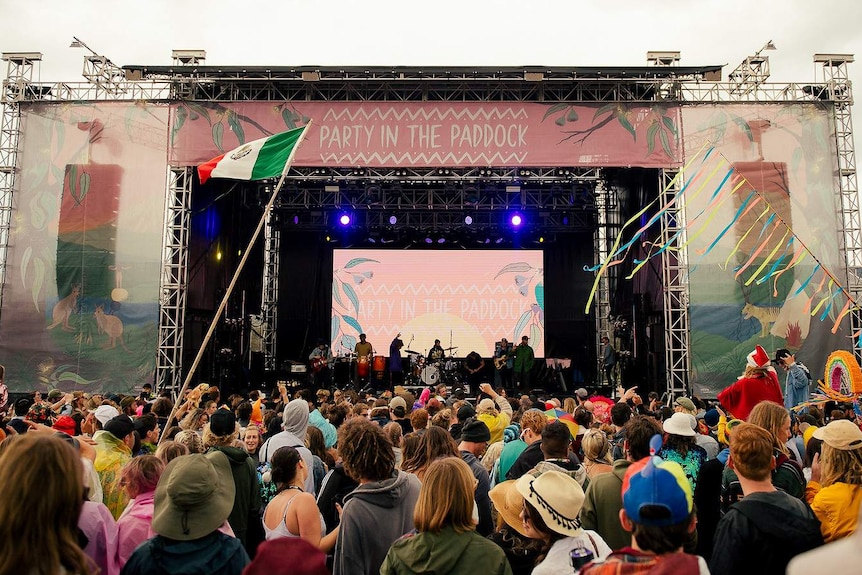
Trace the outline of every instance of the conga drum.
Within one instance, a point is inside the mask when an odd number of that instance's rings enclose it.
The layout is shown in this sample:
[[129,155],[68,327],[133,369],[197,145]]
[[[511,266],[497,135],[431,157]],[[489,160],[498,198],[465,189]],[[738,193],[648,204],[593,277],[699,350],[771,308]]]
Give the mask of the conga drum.
[[376,380],[383,380],[385,372],[386,366],[386,357],[378,355],[373,357],[372,364],[372,371]]
[[369,376],[370,366],[370,361],[368,356],[359,356],[357,364],[357,375],[361,378],[366,378]]

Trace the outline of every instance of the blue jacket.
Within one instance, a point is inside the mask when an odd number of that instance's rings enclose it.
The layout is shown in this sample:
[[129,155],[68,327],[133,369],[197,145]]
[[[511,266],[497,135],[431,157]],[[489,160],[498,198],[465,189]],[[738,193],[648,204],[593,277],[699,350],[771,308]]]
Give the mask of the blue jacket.
[[784,392],[784,404],[786,409],[790,410],[795,406],[801,403],[809,401],[809,380],[803,368],[797,363],[793,363],[790,367],[787,374]]
[[121,575],[162,575],[166,574],[201,575],[240,575],[243,569],[251,560],[239,540],[216,531],[197,540],[185,541],[177,541],[157,536],[144,542],[137,548],[121,571]]

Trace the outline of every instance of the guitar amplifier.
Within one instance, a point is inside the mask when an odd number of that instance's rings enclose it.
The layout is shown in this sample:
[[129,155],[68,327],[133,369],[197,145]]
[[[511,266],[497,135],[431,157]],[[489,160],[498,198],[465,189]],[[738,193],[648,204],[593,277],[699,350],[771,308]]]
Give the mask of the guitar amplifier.
[[289,372],[292,373],[307,373],[307,366],[302,363],[294,363],[289,366],[290,367]]

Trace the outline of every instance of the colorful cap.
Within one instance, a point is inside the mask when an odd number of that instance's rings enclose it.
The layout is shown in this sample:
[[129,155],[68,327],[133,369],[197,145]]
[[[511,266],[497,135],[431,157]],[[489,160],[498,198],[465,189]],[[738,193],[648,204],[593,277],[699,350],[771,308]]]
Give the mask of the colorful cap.
[[[622,487],[623,505],[626,513],[633,522],[643,525],[663,527],[678,524],[687,521],[693,509],[693,493],[684,471],[678,463],[665,461],[654,454],[630,465],[625,474]],[[642,510],[649,507],[664,509],[663,516],[656,517],[652,514],[646,518],[642,516]],[[657,453],[661,447],[661,435],[655,435],[650,442],[652,453]]]

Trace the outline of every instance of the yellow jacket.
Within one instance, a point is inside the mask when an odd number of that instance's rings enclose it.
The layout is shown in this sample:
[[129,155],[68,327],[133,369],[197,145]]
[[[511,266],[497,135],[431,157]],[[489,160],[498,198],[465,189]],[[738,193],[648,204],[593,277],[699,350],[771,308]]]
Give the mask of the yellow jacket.
[[860,505],[862,501],[862,486],[839,482],[823,488],[818,482],[809,481],[806,490],[806,499],[821,523],[821,532],[826,543],[846,537],[856,531]]

